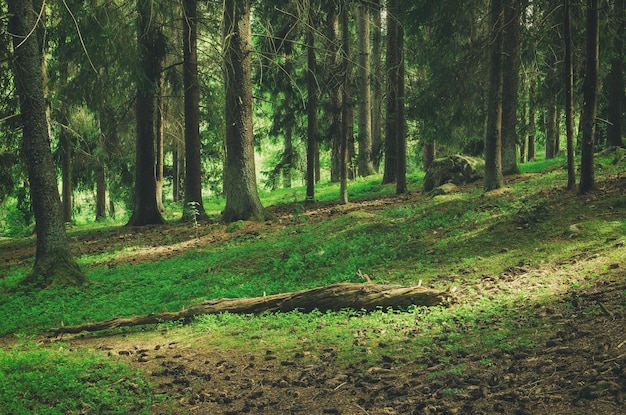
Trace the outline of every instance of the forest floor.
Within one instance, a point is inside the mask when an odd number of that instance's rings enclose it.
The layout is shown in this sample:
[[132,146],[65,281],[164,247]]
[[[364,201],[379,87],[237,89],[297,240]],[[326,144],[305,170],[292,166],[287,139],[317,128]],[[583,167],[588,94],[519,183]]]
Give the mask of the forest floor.
[[[61,340],[72,348],[96,350],[144,371],[158,393],[174,398],[151,408],[153,413],[194,414],[444,414],[626,414],[626,261],[607,262],[601,253],[577,253],[561,263],[544,263],[530,268],[520,267],[497,276],[484,275],[456,294],[455,305],[474,300],[465,294],[479,292],[486,297],[497,295],[506,285],[529,291],[537,289],[537,278],[545,284],[568,284],[569,288],[547,302],[537,302],[532,306],[534,315],[548,322],[553,329],[535,346],[508,351],[500,348],[477,355],[459,349],[452,351],[437,346],[447,341],[445,333],[434,339],[429,353],[416,359],[395,356],[392,349],[373,364],[367,358],[368,350],[364,348],[362,362],[347,364],[336,359],[338,350],[321,344],[309,352],[276,353],[271,343],[260,349],[225,349],[207,345],[203,340],[212,334],[178,327],[150,331],[64,336]],[[100,233],[85,233],[71,240],[77,253],[102,252],[116,239],[132,238],[139,231],[144,239],[154,238],[153,247],[128,258],[121,256],[112,261],[157,261],[192,246],[209,245],[245,235],[272,232],[295,220],[293,206],[281,205],[271,209],[278,219],[264,223],[247,223],[244,231],[229,233],[216,224],[201,224],[201,238],[195,238],[193,226],[180,224],[141,229],[123,228],[109,230],[106,238]],[[415,198],[416,194],[353,202],[344,206],[328,203],[305,204],[308,224],[353,211],[373,212]],[[14,262],[32,258],[33,246],[29,244],[3,250],[1,260]],[[622,176],[604,183],[602,193],[623,194],[626,190],[626,178]],[[603,270],[599,275],[579,278],[574,286],[567,278],[593,263]],[[519,313],[519,327],[530,325],[526,313]],[[624,252],[624,240],[609,241],[612,247]],[[179,245],[160,246],[165,234]],[[376,346],[384,350],[388,346],[382,342]]]

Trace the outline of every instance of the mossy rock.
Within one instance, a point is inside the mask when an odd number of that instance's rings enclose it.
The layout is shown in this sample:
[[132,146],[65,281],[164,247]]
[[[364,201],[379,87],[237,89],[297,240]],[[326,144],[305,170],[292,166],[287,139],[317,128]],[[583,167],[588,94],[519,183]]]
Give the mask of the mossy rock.
[[425,175],[423,187],[423,192],[429,192],[438,187],[444,184],[449,183],[459,186],[481,179],[484,175],[484,162],[482,159],[460,155],[453,155],[446,157],[434,160]]

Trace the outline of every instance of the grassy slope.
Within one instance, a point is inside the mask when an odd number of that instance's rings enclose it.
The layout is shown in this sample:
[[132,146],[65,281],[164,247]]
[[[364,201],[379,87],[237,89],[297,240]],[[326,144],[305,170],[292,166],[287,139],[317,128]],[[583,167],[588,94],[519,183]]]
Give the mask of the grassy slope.
[[[375,282],[427,285],[454,291],[462,303],[450,308],[415,309],[405,313],[341,313],[302,315],[294,312],[278,317],[214,316],[203,318],[189,329],[212,332],[211,341],[216,347],[245,348],[256,331],[279,349],[289,350],[302,335],[312,343],[338,348],[345,363],[362,357],[356,351],[379,341],[393,345],[396,355],[427,353],[434,337],[445,334],[447,348],[479,353],[482,348],[496,347],[507,349],[532,346],[543,331],[552,329],[531,311],[533,306],[574,286],[588,283],[610,271],[612,264],[624,262],[623,238],[626,233],[626,201],[619,191],[608,196],[601,190],[585,197],[563,191],[567,174],[560,167],[562,159],[549,163],[524,165],[527,171],[539,170],[544,173],[525,175],[503,190],[484,195],[480,188],[470,186],[461,193],[430,199],[415,193],[403,202],[369,212],[357,211],[320,222],[308,221],[297,203],[289,220],[276,231],[246,233],[245,228],[236,239],[200,248],[189,247],[163,259],[149,262],[132,261],[144,241],[141,234],[131,236],[104,253],[84,255],[79,260],[92,282],[82,289],[51,289],[36,293],[8,292],[29,269],[29,263],[13,266],[1,282],[0,307],[0,334],[31,335],[45,328],[166,310],[178,310],[188,304],[209,298],[255,296],[318,286],[339,281],[362,281],[360,274],[366,274]],[[393,193],[393,188],[378,186],[379,177],[351,184],[351,200]],[[299,197],[296,189],[267,195],[265,205]],[[605,176],[614,178],[618,168],[603,159],[597,172],[601,187]],[[16,359],[14,350],[0,353],[0,372],[10,373],[8,362]],[[37,360],[38,346],[21,346],[26,350],[20,358]],[[319,198],[334,198],[338,189],[330,186],[319,189]],[[93,357],[43,356],[44,360],[67,359],[85,363]],[[597,258],[569,269],[575,258]],[[422,180],[415,177],[410,188],[418,190]],[[524,285],[518,284],[515,274],[524,272]],[[125,256],[129,259],[110,266],[118,256]],[[416,321],[420,321],[419,335],[414,334]],[[534,322],[524,329],[519,322]],[[160,243],[168,245],[167,233]]]

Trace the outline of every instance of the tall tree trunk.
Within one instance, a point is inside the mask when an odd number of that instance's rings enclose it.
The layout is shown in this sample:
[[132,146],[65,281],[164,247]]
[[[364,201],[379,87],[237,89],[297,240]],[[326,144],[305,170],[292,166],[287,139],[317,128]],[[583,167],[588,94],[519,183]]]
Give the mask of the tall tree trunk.
[[596,128],[596,117],[598,93],[599,61],[599,0],[587,0],[587,24],[586,47],[586,67],[584,85],[583,126],[582,139],[581,174],[579,188],[579,193],[586,193],[594,188],[594,144]]
[[609,99],[608,112],[607,147],[615,146],[620,147],[624,147],[624,143],[622,139],[622,117],[625,99],[624,76],[624,38],[626,30],[626,8],[624,0],[616,0],[614,6],[614,16],[616,23],[616,28],[613,43],[613,56],[611,60],[611,67],[609,77]]
[[529,93],[528,123],[528,131],[527,154],[527,161],[533,161],[536,155],[535,150],[536,124],[536,80],[532,78],[530,82]]
[[398,133],[399,127],[397,123],[398,117],[398,80],[400,72],[400,53],[398,44],[400,25],[397,19],[398,3],[401,0],[389,0],[387,7],[387,33],[386,68],[387,75],[386,92],[386,109],[384,170],[382,183],[387,184],[395,182],[397,178],[398,164],[397,158],[398,154]]
[[557,142],[559,139],[559,114],[560,108],[558,96],[561,85],[559,78],[559,63],[556,56],[553,56],[551,65],[547,75],[546,83],[546,87],[548,91],[548,99],[545,131],[546,135],[545,144],[545,159],[553,159],[557,154]]
[[423,159],[422,157],[423,165],[423,170],[426,172],[434,160],[435,158],[435,144],[433,143],[424,143],[423,146]]
[[97,222],[102,221],[106,218],[106,181],[105,166],[103,160],[97,160],[95,170],[96,192],[96,218],[95,218]]
[[140,75],[137,81],[137,96],[135,104],[136,120],[135,199],[134,211],[126,226],[140,226],[152,224],[161,224],[165,222],[158,207],[156,196],[155,161],[155,93],[157,89],[161,63],[165,54],[165,42],[162,35],[156,28],[150,2],[137,1],[137,40],[139,48],[140,62],[139,61]]
[[[103,168],[105,184],[101,188],[102,192],[106,194],[107,190],[107,184],[111,178],[112,173],[111,160],[119,150],[119,138],[117,128],[117,117],[114,109],[110,106],[106,104],[99,109],[99,116],[101,131],[100,139],[101,141],[100,146],[102,149],[101,157],[98,158],[97,163],[101,164]],[[109,191],[109,217],[115,218],[115,203],[113,199],[113,194]],[[101,212],[106,217],[107,206],[96,207],[96,219]],[[106,196],[102,197],[106,200]]]
[[341,66],[342,116],[340,146],[340,203],[344,204],[348,203],[348,185],[349,165],[351,160],[349,146],[352,142],[353,133],[354,113],[352,103],[351,90],[350,86],[352,69],[350,51],[350,43],[349,10],[348,4],[343,4],[341,15],[341,27],[342,31],[341,40]]
[[106,140],[106,136],[101,128],[101,119],[98,119],[98,129],[99,133],[98,138],[98,153],[95,157],[95,166],[94,171],[96,192],[95,196],[96,206],[95,218],[96,222],[103,221],[106,217],[106,179],[105,162],[107,158]]
[[526,99],[522,100],[522,112],[520,115],[522,128],[519,135],[520,139],[519,156],[520,163],[525,163],[526,154],[527,148],[527,141],[528,119],[528,113],[529,105],[527,101],[528,96],[525,84],[524,86],[524,95]]
[[307,124],[306,191],[306,201],[315,201],[315,170],[317,162],[316,148],[319,140],[319,134],[317,112],[318,101],[317,74],[317,65],[315,47],[315,37],[313,13],[311,9],[311,0],[306,0],[307,17],[306,38],[307,60],[307,71],[306,75],[307,85]]
[[262,220],[270,217],[261,204],[256,181],[252,116],[251,53],[250,0],[224,0],[223,29],[225,85],[226,155],[224,177],[224,189],[226,196],[226,205],[221,218],[226,222],[251,219]]
[[503,79],[502,142],[502,171],[504,175],[518,174],[519,170],[517,163],[517,118],[520,60],[520,37],[521,7],[520,0],[505,0],[504,9],[504,21],[503,48]]
[[[398,72],[396,81],[397,83],[396,108],[396,146],[397,150],[396,157],[396,194],[403,194],[407,192],[407,183],[406,179],[407,165],[406,121],[405,116],[405,72],[404,49],[404,29],[402,25],[398,23],[397,34],[397,67]],[[402,1],[398,1],[396,8],[397,17],[401,12],[401,7],[406,4]]]
[[488,103],[486,136],[485,143],[485,171],[484,190],[489,191],[503,187],[501,151],[502,145],[501,135],[502,121],[502,90],[503,86],[502,61],[502,36],[503,14],[503,4],[502,0],[491,0],[490,19],[491,32]]
[[379,0],[373,0],[371,3],[371,13],[373,14],[372,41],[372,75],[373,79],[372,88],[372,114],[371,118],[372,126],[372,158],[375,171],[378,171],[380,166],[383,143],[382,134],[382,93],[384,82],[382,70],[382,7]]
[[285,114],[283,127],[284,135],[284,148],[282,160],[282,164],[283,188],[292,188],[293,171],[295,167],[295,149],[293,143],[293,133],[296,123],[295,112],[290,110],[293,106],[293,96],[294,94],[292,85],[294,66],[292,56],[293,44],[291,40],[287,40],[283,46],[285,51],[284,58],[284,73],[285,77],[284,92],[285,100],[284,105],[287,110]]
[[165,207],[163,203],[164,170],[164,122],[165,118],[164,97],[164,84],[165,80],[160,69],[159,72],[157,93],[156,128],[156,155],[155,174],[157,207],[161,213],[165,213]]
[[[61,110],[60,120],[62,125],[60,130],[59,141],[61,152],[62,191],[62,204],[63,220],[67,223],[72,222],[72,193],[73,189],[72,178],[72,159],[73,157],[72,146],[69,129],[69,120],[66,108]],[[61,104],[65,107],[65,102]]]
[[370,18],[368,6],[360,4],[357,7],[357,34],[358,60],[358,80],[357,82],[359,90],[358,115],[358,175],[363,177],[368,176],[374,173],[374,167],[372,161],[372,113],[370,55]]
[[203,204],[202,195],[201,139],[199,129],[200,113],[199,109],[200,101],[200,86],[198,78],[197,49],[197,0],[183,0],[183,74],[184,96],[184,176],[184,204],[182,220],[186,221],[207,218]]
[[35,260],[33,268],[29,275],[23,280],[24,284],[39,287],[54,285],[79,285],[87,280],[72,256],[66,234],[61,209],[61,204],[51,152],[42,70],[42,61],[36,33],[31,30],[36,22],[31,0],[8,0],[9,20],[9,32],[12,34],[15,58],[13,67],[16,87],[20,102],[21,117],[23,125],[22,156],[28,171],[31,201],[36,220],[36,230],[37,238]]
[[572,16],[571,9],[571,0],[564,0],[564,31],[565,53],[565,67],[566,89],[566,119],[567,153],[567,160],[568,180],[567,189],[574,189],[576,185],[576,178],[574,154],[574,122],[573,118],[574,104],[574,85],[573,58],[572,27],[571,20]]
[[332,6],[327,9],[327,15],[326,26],[327,32],[326,36],[329,44],[329,60],[330,74],[329,97],[330,125],[328,135],[330,140],[331,150],[331,182],[336,183],[341,182],[341,168],[342,162],[341,145],[343,96],[342,87],[343,84],[341,70],[342,61],[341,56],[341,48],[339,36],[339,18],[336,7]]

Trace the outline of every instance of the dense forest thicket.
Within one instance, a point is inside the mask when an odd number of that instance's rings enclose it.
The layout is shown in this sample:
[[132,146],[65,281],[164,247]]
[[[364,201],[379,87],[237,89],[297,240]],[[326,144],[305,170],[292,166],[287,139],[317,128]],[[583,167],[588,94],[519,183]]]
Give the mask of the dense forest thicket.
[[85,215],[97,220],[124,214],[130,225],[162,224],[168,203],[183,204],[183,221],[207,218],[202,199],[226,198],[222,221],[271,218],[259,200],[259,186],[273,189],[307,183],[306,200],[315,200],[315,184],[322,180],[342,183],[337,199],[347,204],[349,180],[381,172],[383,183],[395,183],[397,193],[407,192],[406,173],[427,167],[436,156],[458,153],[485,157],[485,192],[502,187],[504,175],[518,173],[518,163],[568,154],[569,187],[584,193],[594,188],[593,154],[604,147],[623,147],[625,0],[494,0],[441,2],[388,0],[165,1],[67,0],[61,2],[7,1],[0,5],[0,188],[2,233],[7,237],[26,233],[35,221],[38,243],[34,270],[25,281],[37,285],[83,283],[84,277],[70,254],[65,235],[65,224]]

